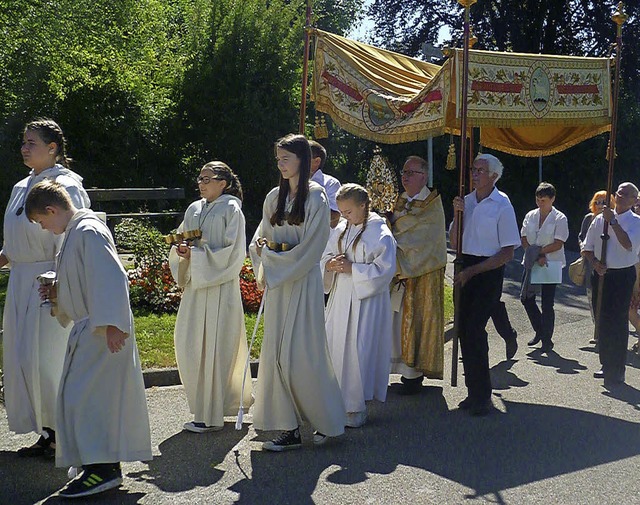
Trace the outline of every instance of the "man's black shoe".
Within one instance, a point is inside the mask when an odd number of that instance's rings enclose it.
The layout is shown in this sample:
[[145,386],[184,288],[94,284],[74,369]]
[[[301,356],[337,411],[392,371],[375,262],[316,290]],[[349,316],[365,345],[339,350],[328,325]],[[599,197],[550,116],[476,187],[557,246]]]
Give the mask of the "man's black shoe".
[[513,359],[518,349],[517,336],[517,332],[514,330],[512,338],[506,341],[506,359],[509,360]]

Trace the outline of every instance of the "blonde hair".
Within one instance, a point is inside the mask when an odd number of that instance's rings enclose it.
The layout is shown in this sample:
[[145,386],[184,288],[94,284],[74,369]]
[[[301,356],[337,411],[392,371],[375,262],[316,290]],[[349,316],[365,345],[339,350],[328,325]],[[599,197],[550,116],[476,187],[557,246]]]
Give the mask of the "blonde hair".
[[26,199],[25,206],[25,214],[30,220],[34,219],[37,214],[46,214],[46,207],[53,206],[58,207],[64,210],[70,210],[73,204],[70,196],[64,186],[54,181],[46,179],[33,186]]
[[[358,184],[348,183],[341,186],[336,195],[336,201],[353,200],[357,205],[365,204],[365,217],[362,228],[353,242],[352,249],[355,253],[355,249],[360,240],[363,233],[366,229],[370,210],[370,198],[366,189]],[[345,229],[341,234],[338,241],[339,252],[343,254],[342,245],[342,241],[350,225],[348,224]]]
[[[606,201],[606,194],[607,194],[606,190],[600,190],[595,193],[592,198],[589,204],[589,209],[595,216],[598,212],[595,201],[602,200]],[[613,208],[614,206],[614,200],[613,195],[610,195],[610,201],[608,207]]]

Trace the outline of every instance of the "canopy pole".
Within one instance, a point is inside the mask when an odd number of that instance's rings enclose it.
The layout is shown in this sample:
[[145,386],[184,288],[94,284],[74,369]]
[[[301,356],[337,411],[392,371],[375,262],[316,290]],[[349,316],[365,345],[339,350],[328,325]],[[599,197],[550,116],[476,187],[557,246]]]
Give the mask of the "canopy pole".
[[427,140],[428,155],[427,159],[428,165],[428,179],[427,184],[429,188],[433,188],[433,175],[434,171],[433,164],[433,137],[429,137]]
[[[607,155],[608,161],[608,172],[605,201],[608,206],[610,204],[613,180],[613,174],[616,155],[616,151],[615,147],[617,134],[617,125],[618,107],[620,84],[620,70],[622,46],[622,26],[629,17],[624,11],[624,7],[623,2],[619,2],[617,9],[611,17],[612,21],[617,25],[616,38],[615,72],[613,93],[612,116],[612,120],[610,136]],[[597,298],[595,310],[595,317],[594,338],[598,343],[601,330],[602,297],[603,293],[604,280],[601,276],[598,283]],[[607,247],[609,236],[608,230],[609,226],[608,222],[604,220],[603,232],[601,236],[602,242],[600,261],[606,265]]]
[[539,157],[538,168],[539,184],[542,182],[543,178],[543,157],[541,154]]
[[301,105],[300,109],[299,134],[304,134],[305,130],[306,109],[307,99],[308,73],[310,46],[310,40],[312,9],[312,0],[307,0],[306,15],[306,19],[304,31],[304,55],[302,77]]
[[[464,26],[463,49],[461,100],[460,160],[458,197],[465,198],[465,181],[467,169],[467,128],[468,92],[468,74],[470,39],[470,7],[478,0],[457,0],[464,8]],[[453,387],[457,387],[460,321],[461,317],[460,288],[454,285],[454,318],[453,337],[451,383]],[[463,212],[460,210],[458,218],[456,253],[456,258],[454,262],[454,275],[458,275],[462,270],[462,246],[463,224]]]

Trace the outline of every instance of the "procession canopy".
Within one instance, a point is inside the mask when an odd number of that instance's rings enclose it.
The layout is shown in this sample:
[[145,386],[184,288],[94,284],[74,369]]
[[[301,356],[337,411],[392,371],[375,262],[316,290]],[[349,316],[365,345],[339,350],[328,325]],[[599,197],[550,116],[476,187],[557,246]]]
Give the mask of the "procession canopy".
[[[482,146],[522,156],[537,156],[557,153],[591,137],[610,130],[612,109],[609,59],[603,58],[573,57],[469,50],[468,120],[470,127],[479,127]],[[317,111],[329,114],[337,125],[355,135],[373,141],[390,144],[416,141],[450,132],[459,134],[460,120],[462,50],[456,50],[443,66],[436,65],[317,30],[313,82],[313,96]]]

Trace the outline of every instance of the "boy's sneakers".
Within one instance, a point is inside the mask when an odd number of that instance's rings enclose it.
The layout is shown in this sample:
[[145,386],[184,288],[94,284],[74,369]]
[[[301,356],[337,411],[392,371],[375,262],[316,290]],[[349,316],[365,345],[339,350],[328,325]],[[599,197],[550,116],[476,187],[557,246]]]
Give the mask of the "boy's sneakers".
[[273,440],[264,442],[262,446],[264,450],[279,452],[300,448],[302,445],[299,429],[297,427],[296,429],[282,432],[278,437]]
[[191,421],[184,424],[183,428],[187,431],[195,433],[203,433],[219,431],[223,430],[223,426],[209,426],[204,423],[200,422]]
[[122,482],[122,472],[119,463],[112,463],[108,464],[101,464],[85,465],[81,474],[66,485],[58,494],[64,498],[77,498],[97,494],[119,486]]

